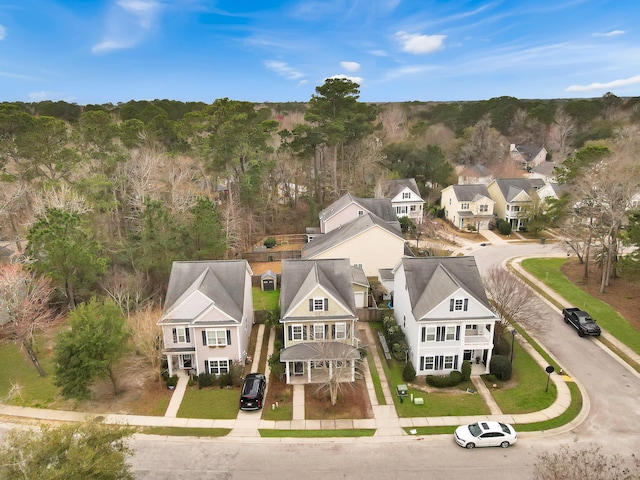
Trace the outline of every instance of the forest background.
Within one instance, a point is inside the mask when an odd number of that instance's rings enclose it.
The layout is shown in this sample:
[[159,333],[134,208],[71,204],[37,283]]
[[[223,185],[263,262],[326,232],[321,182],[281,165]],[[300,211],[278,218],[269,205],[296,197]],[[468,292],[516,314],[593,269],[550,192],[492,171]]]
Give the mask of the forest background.
[[527,172],[509,159],[509,144],[547,148],[547,161],[560,167],[568,157],[575,166],[576,153],[597,145],[613,146],[620,138],[634,136],[640,123],[640,97],[620,98],[610,93],[591,99],[524,100],[511,97],[465,102],[414,102],[373,104],[359,102],[359,86],[345,79],[328,79],[306,103],[257,104],[223,98],[210,103],[158,100],[82,106],[66,102],[0,103],[0,239],[9,249],[25,250],[34,269],[50,278],[55,289],[54,301],[63,310],[95,296],[111,296],[127,313],[148,302],[161,303],[173,260],[233,259],[269,235],[304,232],[305,227],[318,225],[318,212],[345,193],[360,197],[380,197],[383,180],[390,178],[415,178],[428,205],[436,208],[441,189],[457,181],[456,167],[483,165],[497,177],[524,176]]

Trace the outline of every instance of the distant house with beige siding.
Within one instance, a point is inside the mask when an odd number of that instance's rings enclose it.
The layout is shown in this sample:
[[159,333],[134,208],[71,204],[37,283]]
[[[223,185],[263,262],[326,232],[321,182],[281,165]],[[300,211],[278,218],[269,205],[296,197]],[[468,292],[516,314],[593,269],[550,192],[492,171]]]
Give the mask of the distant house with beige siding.
[[399,229],[392,228],[388,223],[376,216],[369,213],[365,213],[350,222],[326,234],[316,238],[302,247],[302,258],[309,260],[348,258],[351,264],[362,268],[367,277],[378,276],[378,270],[385,268],[393,268],[405,255],[411,255]]

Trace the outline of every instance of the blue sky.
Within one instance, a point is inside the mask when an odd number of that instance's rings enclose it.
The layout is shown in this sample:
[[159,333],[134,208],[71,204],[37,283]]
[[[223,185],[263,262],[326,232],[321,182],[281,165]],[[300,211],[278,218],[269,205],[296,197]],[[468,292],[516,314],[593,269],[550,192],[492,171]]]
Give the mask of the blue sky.
[[362,102],[480,100],[501,96],[536,99],[598,97],[609,91],[619,96],[640,96],[640,0],[506,0],[489,1],[399,0],[218,0],[0,0],[0,101],[62,100],[84,104],[161,98],[209,103],[223,97],[257,102],[307,101],[327,77],[344,76],[360,83]]

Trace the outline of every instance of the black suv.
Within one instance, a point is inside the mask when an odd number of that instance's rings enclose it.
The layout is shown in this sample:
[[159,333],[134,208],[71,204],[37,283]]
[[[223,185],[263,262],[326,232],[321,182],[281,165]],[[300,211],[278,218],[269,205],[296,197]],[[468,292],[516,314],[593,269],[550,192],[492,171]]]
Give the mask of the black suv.
[[260,373],[251,373],[246,376],[243,383],[239,405],[240,410],[258,410],[262,408],[266,386],[266,378],[264,374]]

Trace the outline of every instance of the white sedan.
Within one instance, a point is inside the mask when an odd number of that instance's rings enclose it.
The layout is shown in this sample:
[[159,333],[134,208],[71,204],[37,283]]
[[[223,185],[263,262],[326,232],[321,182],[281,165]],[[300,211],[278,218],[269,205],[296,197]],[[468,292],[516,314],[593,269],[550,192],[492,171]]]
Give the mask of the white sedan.
[[457,444],[463,447],[470,449],[477,447],[499,446],[505,449],[517,441],[517,435],[514,429],[511,425],[504,423],[492,421],[486,421],[460,426],[455,430],[454,437]]

